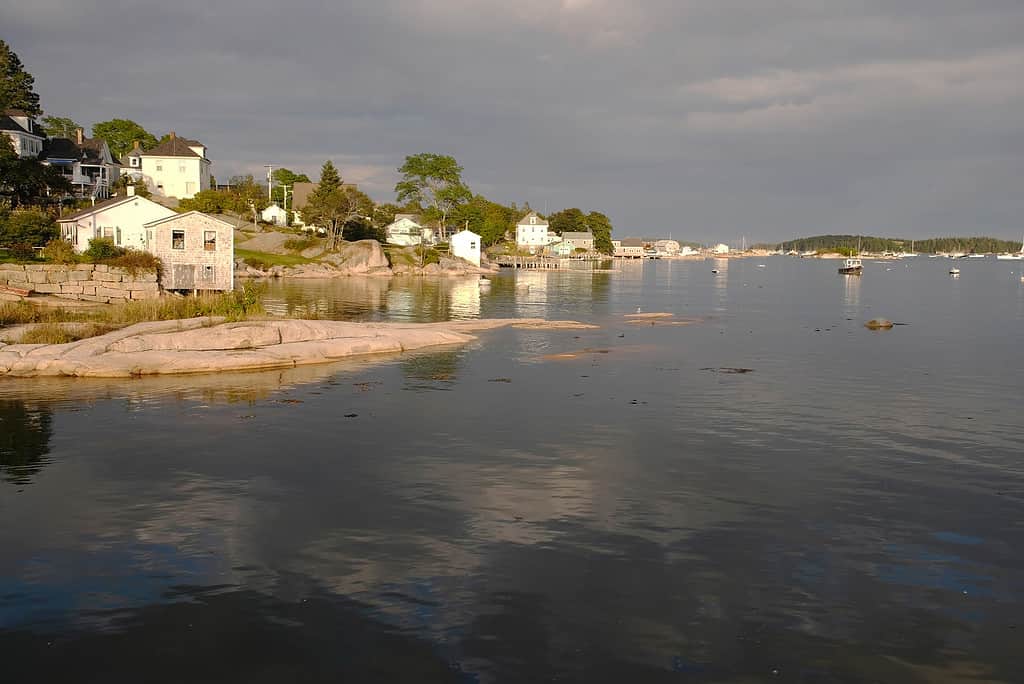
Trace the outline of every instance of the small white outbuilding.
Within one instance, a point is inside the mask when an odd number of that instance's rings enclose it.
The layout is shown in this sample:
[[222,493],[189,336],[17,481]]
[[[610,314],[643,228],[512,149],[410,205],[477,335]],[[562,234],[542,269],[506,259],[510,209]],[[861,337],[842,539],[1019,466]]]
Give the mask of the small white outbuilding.
[[261,212],[261,219],[265,222],[270,223],[276,226],[287,226],[287,212],[276,203],[272,203]]
[[452,236],[450,242],[452,256],[461,258],[479,267],[481,258],[481,245],[480,240],[481,236],[467,229],[459,232]]

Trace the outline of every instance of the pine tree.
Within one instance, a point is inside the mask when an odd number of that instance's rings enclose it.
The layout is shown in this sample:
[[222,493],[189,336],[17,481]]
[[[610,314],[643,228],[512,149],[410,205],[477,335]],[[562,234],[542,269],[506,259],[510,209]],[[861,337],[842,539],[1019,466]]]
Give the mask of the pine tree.
[[39,102],[39,97],[34,90],[34,78],[24,68],[19,58],[10,48],[6,42],[0,39],[0,112],[10,109],[20,110],[34,116],[39,116],[42,112]]

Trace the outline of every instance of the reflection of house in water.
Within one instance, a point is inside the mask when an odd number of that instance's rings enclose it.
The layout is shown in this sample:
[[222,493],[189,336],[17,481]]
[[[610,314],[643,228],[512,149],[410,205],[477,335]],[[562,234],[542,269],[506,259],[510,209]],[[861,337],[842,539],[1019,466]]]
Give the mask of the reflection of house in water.
[[716,295],[715,310],[721,312],[727,310],[728,290],[728,276],[729,260],[724,258],[717,258],[712,260],[712,268],[718,273],[713,276]]
[[30,484],[32,477],[42,470],[46,463],[44,458],[49,452],[49,444],[52,434],[52,412],[48,409],[38,407],[30,408],[20,401],[0,400],[0,478],[16,485]]
[[450,308],[451,318],[480,318],[480,282],[475,276],[473,278],[461,279],[451,284],[450,296],[451,302]]

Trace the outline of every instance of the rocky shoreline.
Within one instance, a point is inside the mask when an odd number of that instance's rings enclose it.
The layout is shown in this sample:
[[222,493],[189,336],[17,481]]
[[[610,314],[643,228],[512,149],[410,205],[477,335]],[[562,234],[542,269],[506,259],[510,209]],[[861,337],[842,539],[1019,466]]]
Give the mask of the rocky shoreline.
[[[299,278],[314,279],[359,276],[384,276],[407,275],[442,276],[458,277],[493,273],[498,270],[498,265],[484,261],[480,268],[464,260],[442,255],[436,257],[437,263],[420,264],[419,257],[413,248],[391,248],[390,259],[380,243],[374,240],[362,240],[342,244],[336,251],[328,252],[320,245],[306,249],[294,255],[311,261],[289,265],[265,265],[249,263],[244,257],[235,259],[235,276],[239,278]],[[239,244],[239,248],[245,250],[251,249],[266,250],[267,254],[285,255],[290,253],[284,247],[284,240],[287,236],[280,233],[266,233]]]
[[435,346],[461,344],[475,339],[472,333],[504,327],[522,327],[552,329],[584,329],[598,326],[571,321],[548,321],[541,319],[486,319],[420,324],[394,323],[359,323],[335,321],[274,319],[227,323],[217,318],[195,318],[182,320],[141,323],[107,334],[65,344],[0,344],[0,377],[70,377],[125,378],[144,376],[292,368],[300,365],[326,363],[351,357],[409,351]]

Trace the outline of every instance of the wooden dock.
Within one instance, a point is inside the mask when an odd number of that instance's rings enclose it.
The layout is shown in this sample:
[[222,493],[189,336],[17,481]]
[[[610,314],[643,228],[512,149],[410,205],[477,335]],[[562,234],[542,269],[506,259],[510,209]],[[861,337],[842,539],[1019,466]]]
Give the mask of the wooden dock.
[[501,268],[530,269],[556,269],[560,268],[561,259],[536,256],[503,255],[496,258],[495,261]]

